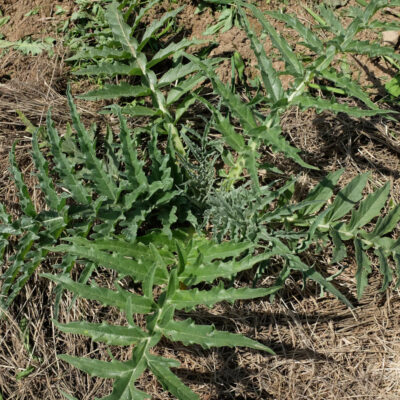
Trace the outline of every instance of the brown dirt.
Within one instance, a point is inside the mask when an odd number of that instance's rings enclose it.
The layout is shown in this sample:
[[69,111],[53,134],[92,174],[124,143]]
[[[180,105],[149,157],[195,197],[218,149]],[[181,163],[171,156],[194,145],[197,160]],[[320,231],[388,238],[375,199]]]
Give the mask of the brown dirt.
[[[266,301],[238,302],[233,306],[222,304],[210,310],[201,308],[193,317],[199,323],[214,323],[220,329],[243,333],[272,347],[278,354],[273,357],[243,349],[225,349],[205,351],[195,346],[186,347],[164,341],[156,349],[157,354],[181,360],[182,367],[176,373],[205,400],[233,399],[278,400],[372,399],[393,400],[400,399],[400,322],[399,315],[400,297],[397,289],[379,293],[380,279],[375,271],[365,295],[353,313],[331,296],[319,297],[319,290],[311,284],[302,292],[301,283],[291,278],[277,300],[271,304]],[[106,346],[95,344],[85,338],[59,333],[52,325],[53,285],[36,274],[9,312],[9,320],[0,322],[0,392],[6,400],[28,400],[61,399],[59,388],[84,400],[107,395],[111,389],[111,382],[92,378],[56,358],[61,353],[110,359]],[[340,184],[344,185],[359,172],[372,171],[371,186],[390,180],[393,186],[392,198],[400,203],[399,144],[400,124],[375,118],[359,121],[343,116],[292,109],[282,120],[285,136],[304,151],[304,160],[321,168],[316,172],[306,172],[290,161],[265,151],[265,161],[274,162],[289,174],[302,173],[301,184],[304,193],[327,172],[341,168],[346,168]],[[38,208],[44,207],[35,191],[36,179],[31,176],[30,137],[15,117],[14,109],[22,110],[36,125],[41,123],[49,105],[53,106],[53,117],[59,127],[63,127],[69,118],[64,95],[68,73],[63,62],[64,50],[59,47],[53,60],[46,56],[30,57],[12,51],[0,58],[0,199],[14,215],[18,213],[17,198],[9,179],[7,154],[13,141],[18,137],[17,159]],[[73,1],[54,2],[50,0],[0,0],[0,8],[12,21],[2,32],[8,40],[17,40],[27,35],[38,38],[53,34],[57,21],[53,13],[56,3],[72,11]],[[114,310],[80,300],[72,312],[66,312],[71,298],[67,293],[62,303],[61,318],[63,322],[88,318],[95,322],[106,318],[109,322],[124,323],[122,317]],[[236,50],[255,67],[255,60],[247,39],[235,28],[218,36],[215,54],[228,54]],[[193,18],[195,4],[180,1],[188,5],[179,18],[192,37],[199,37],[207,25],[215,22],[218,16],[208,11]],[[353,64],[361,74],[361,83],[381,83],[382,73],[391,76],[394,70],[361,58]],[[350,259],[349,267],[335,282],[343,292],[354,298],[355,290],[354,276],[355,266]],[[141,388],[151,394],[153,399],[170,399],[151,374],[146,374],[139,381]],[[19,327],[22,316],[27,319],[33,353],[28,352]],[[313,260],[317,267],[337,272],[329,266],[330,249]],[[296,2],[289,2],[288,11],[295,12],[305,21],[311,19]],[[131,349],[114,349],[110,350],[117,359],[129,359]],[[81,108],[87,122],[99,118],[82,103]],[[15,375],[31,365],[36,369],[24,379],[17,380]],[[226,64],[218,73],[230,80],[230,64]],[[281,0],[261,3],[270,9],[282,6]],[[37,6],[41,7],[38,14],[27,19],[24,15]],[[103,277],[103,285],[111,284]],[[155,13],[163,11],[165,3]],[[272,48],[266,41],[266,51]],[[49,266],[43,265],[41,272]]]
[[[45,37],[47,35],[54,32],[54,22],[58,23],[70,14],[74,5],[73,0],[56,1],[50,0],[0,0],[0,8],[4,15],[8,15],[12,16],[9,22],[0,29],[0,32],[5,35],[6,39],[10,41],[17,41],[28,36],[31,36],[36,39]],[[66,12],[63,17],[53,15],[57,5],[62,6]],[[33,16],[28,14],[34,10]]]

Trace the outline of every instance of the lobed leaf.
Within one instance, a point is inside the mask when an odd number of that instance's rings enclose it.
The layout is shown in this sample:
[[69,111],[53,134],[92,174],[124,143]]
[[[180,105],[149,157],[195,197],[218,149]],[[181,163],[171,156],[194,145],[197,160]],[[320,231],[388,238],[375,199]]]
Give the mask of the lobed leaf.
[[84,321],[72,322],[65,324],[61,324],[56,321],[53,321],[54,325],[60,330],[67,333],[79,334],[91,337],[92,341],[105,343],[109,345],[120,346],[127,346],[135,344],[147,337],[146,333],[136,326],[127,326],[129,327],[122,326],[110,325],[104,322],[100,324],[98,323],[89,323]]
[[151,91],[146,86],[138,85],[134,86],[124,82],[116,85],[112,84],[105,84],[103,88],[93,90],[77,97],[85,100],[96,101],[106,99],[110,99],[124,97],[139,97],[151,95]]
[[66,289],[86,299],[98,301],[104,305],[116,307],[121,310],[125,310],[129,301],[132,306],[134,312],[144,314],[151,312],[155,306],[153,300],[124,290],[118,289],[117,291],[95,286],[91,286],[77,282],[64,275],[41,274],[43,276],[61,285]]
[[206,349],[213,347],[234,347],[238,346],[252,348],[258,350],[266,351],[271,354],[276,354],[269,348],[256,341],[239,334],[235,334],[216,330],[214,326],[206,325],[196,325],[190,318],[183,321],[170,321],[163,329],[163,334],[172,341],[179,341],[186,345],[191,344],[197,344]]

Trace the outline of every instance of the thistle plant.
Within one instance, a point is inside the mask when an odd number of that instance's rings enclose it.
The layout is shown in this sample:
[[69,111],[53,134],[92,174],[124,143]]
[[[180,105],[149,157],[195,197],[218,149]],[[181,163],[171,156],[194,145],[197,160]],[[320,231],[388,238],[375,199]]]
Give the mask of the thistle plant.
[[[397,278],[396,288],[400,283],[400,240],[385,236],[394,230],[400,220],[400,205],[392,206],[386,216],[381,216],[382,210],[389,201],[390,187],[389,182],[363,198],[362,193],[368,182],[368,174],[359,175],[337,193],[332,202],[333,191],[344,170],[339,170],[329,174],[317,185],[312,189],[304,200],[299,202],[293,200],[295,179],[291,179],[278,189],[274,188],[274,182],[257,190],[242,186],[229,192],[219,191],[210,201],[211,206],[208,212],[208,219],[213,227],[215,238],[220,241],[227,239],[237,241],[250,240],[260,246],[266,254],[270,254],[271,259],[279,255],[286,263],[277,277],[277,283],[284,282],[291,270],[300,271],[304,277],[314,280],[351,307],[350,302],[325,279],[317,273],[313,266],[306,265],[301,259],[301,255],[312,247],[319,250],[323,244],[333,243],[331,263],[338,264],[347,256],[346,242],[352,241],[354,247],[357,266],[356,274],[357,298],[361,298],[368,283],[368,276],[372,270],[368,253],[372,251],[379,258],[380,272],[383,277],[382,291],[386,290],[394,278],[392,268],[388,261],[389,257],[396,264]],[[377,217],[374,229],[364,229]]]
[[[320,6],[320,29],[330,30],[334,38],[324,41],[296,17],[280,13],[269,13],[272,17],[282,21],[301,35],[305,46],[319,55],[306,64],[258,9],[250,3],[235,0],[218,2],[235,6],[235,18],[247,33],[258,62],[263,92],[246,103],[233,89],[223,84],[212,69],[221,59],[203,59],[183,52],[196,40],[168,44],[153,54],[146,48],[152,38],[159,37],[181,9],[171,10],[140,33],[139,25],[144,15],[156,2],[150,2],[133,17],[133,8],[112,1],[104,15],[113,36],[103,47],[90,49],[73,56],[74,60],[98,59],[98,65],[87,66],[77,74],[109,77],[124,76],[130,81],[106,85],[82,96],[87,99],[133,98],[133,104],[107,107],[120,119],[118,135],[107,127],[105,136],[97,135],[95,126],[85,129],[68,90],[67,94],[73,125],[60,137],[48,113],[46,129],[32,135],[32,153],[39,185],[47,207],[37,211],[16,161],[14,144],[10,156],[11,172],[18,191],[21,216],[14,220],[0,203],[0,256],[5,259],[5,271],[1,279],[1,308],[9,306],[41,263],[48,259],[49,253],[59,255],[59,261],[45,277],[57,283],[56,310],[65,289],[77,296],[116,308],[127,318],[124,326],[76,321],[65,324],[53,321],[61,331],[89,336],[92,340],[115,346],[133,346],[131,359],[125,362],[96,360],[62,355],[61,359],[94,376],[114,379],[113,391],[105,400],[150,398],[138,388],[137,381],[145,370],[150,370],[170,393],[180,399],[199,398],[170,370],[179,366],[179,362],[154,355],[162,338],[205,347],[242,346],[272,353],[265,345],[240,335],[219,331],[210,325],[197,325],[190,319],[183,319],[180,310],[194,311],[198,305],[214,306],[217,302],[257,298],[275,294],[293,271],[301,272],[305,281],[310,278],[349,306],[354,306],[316,266],[306,264],[304,254],[333,243],[332,263],[340,263],[347,255],[346,247],[353,243],[357,265],[356,278],[358,299],[363,295],[371,271],[370,252],[379,258],[384,290],[394,281],[392,263],[396,265],[397,287],[400,281],[400,241],[389,236],[400,221],[400,207],[389,202],[389,183],[363,197],[369,174],[358,175],[334,196],[334,190],[343,171],[331,172],[301,201],[295,200],[295,177],[289,177],[260,186],[259,179],[260,146],[265,144],[307,168],[311,168],[281,133],[280,117],[291,106],[343,112],[358,118],[389,112],[379,109],[357,83],[334,68],[334,59],[338,54],[356,52],[372,56],[389,55],[398,58],[390,49],[355,40],[356,33],[365,28],[384,29],[388,27],[371,19],[388,2],[373,0],[366,7],[352,9],[352,22],[346,28],[326,6]],[[285,62],[285,72],[293,77],[292,85],[284,90],[279,74],[248,21],[246,10],[250,10],[258,20]],[[229,287],[229,282],[241,271],[270,273],[268,266],[278,258],[283,260],[274,285],[266,288]],[[334,97],[330,100],[312,95],[310,90],[318,78],[330,81],[332,86],[363,103],[364,108],[347,106]],[[179,125],[181,117],[196,101],[204,103],[211,115],[202,136],[192,127]],[[91,281],[92,272],[101,267],[114,271],[113,289],[98,286]],[[193,89],[206,79],[210,80],[222,108]],[[142,127],[131,130],[124,115],[149,118]],[[225,177],[217,178],[215,168],[218,162],[229,168]],[[169,71],[157,74],[161,62],[173,62]],[[82,273],[74,281],[72,271],[76,264],[84,265]],[[219,142],[210,136],[214,129],[223,135]],[[124,278],[138,284],[131,290],[126,288]],[[241,185],[246,169],[251,178]],[[212,143],[211,150],[206,149],[205,142]],[[385,216],[380,215],[385,207],[389,210]]]
[[[253,246],[250,242],[216,244],[202,236],[175,231],[171,238],[162,234],[152,233],[150,244],[145,244],[140,239],[133,245],[123,240],[109,240],[99,239],[92,241],[77,237],[68,238],[69,244],[57,246],[51,250],[75,255],[81,259],[112,269],[118,274],[114,290],[94,285],[87,285],[73,281],[68,277],[47,274],[43,275],[61,285],[76,295],[91,300],[96,300],[103,304],[115,307],[126,316],[127,326],[111,325],[105,322],[100,324],[78,321],[65,324],[54,323],[61,331],[91,337],[94,341],[117,346],[133,346],[131,360],[124,362],[115,360],[108,362],[95,359],[81,358],[63,355],[59,358],[92,375],[115,380],[112,393],[102,399],[143,399],[151,397],[135,387],[135,382],[146,369],[150,370],[166,390],[179,399],[200,399],[170,369],[179,367],[178,361],[161,357],[150,352],[164,337],[173,342],[181,342],[185,345],[197,344],[206,349],[227,346],[231,347],[242,346],[273,354],[272,350],[263,344],[241,335],[217,330],[213,325],[197,325],[191,318],[179,319],[176,310],[194,310],[196,306],[203,304],[211,307],[218,302],[262,297],[275,292],[276,288],[225,288],[222,278],[230,278],[240,271],[247,270],[264,259],[264,255],[252,256]],[[128,276],[141,285],[142,294],[133,293],[123,288],[117,281]],[[138,327],[135,316],[141,314],[147,315],[145,326]],[[212,285],[210,290],[197,289],[204,283]],[[155,298],[157,286],[160,290]]]
[[[377,43],[357,40],[356,36],[361,30],[371,29],[378,32],[385,29],[393,29],[397,24],[380,22],[372,19],[381,8],[394,6],[398,3],[381,0],[373,0],[366,6],[352,9],[352,22],[345,27],[329,6],[322,4],[318,7],[323,18],[313,13],[318,22],[317,29],[329,31],[332,38],[324,38],[305,25],[294,15],[290,15],[280,12],[269,12],[268,15],[284,23],[301,37],[303,45],[311,51],[311,61],[305,60],[302,55],[293,51],[288,41],[278,33],[263,13],[253,4],[239,0],[227,1],[206,0],[210,3],[225,4],[235,8],[239,16],[240,24],[247,34],[253,51],[257,59],[264,95],[260,95],[246,103],[239,96],[224,85],[212,69],[190,55],[186,55],[188,59],[198,64],[211,81],[215,92],[229,111],[229,115],[223,115],[210,104],[208,106],[215,116],[216,121],[215,128],[225,137],[227,144],[239,155],[232,177],[239,177],[244,168],[248,169],[254,185],[258,185],[258,167],[259,149],[261,145],[269,145],[273,151],[282,153],[303,167],[312,168],[300,158],[299,150],[290,145],[281,134],[280,120],[283,113],[291,107],[296,106],[302,109],[313,108],[320,112],[326,110],[336,113],[344,113],[357,118],[380,114],[387,115],[390,111],[381,109],[373,102],[363,88],[351,77],[339,71],[335,65],[338,56],[348,54],[364,54],[372,57],[389,56],[396,60],[400,59],[393,48],[381,46]],[[273,59],[266,53],[261,40],[255,33],[247,17],[247,10],[261,23],[262,31],[270,38],[272,44],[285,64],[285,71],[278,71],[273,65]],[[328,99],[315,96],[310,92],[320,80],[329,82],[331,86],[316,86],[321,89],[327,89],[332,96]],[[334,96],[335,91],[354,98],[366,108],[352,107],[347,105]],[[280,77],[281,73],[292,77],[292,83],[288,89],[284,89]],[[237,123],[233,123],[232,116],[239,121],[241,133],[239,133]]]
[[[144,161],[139,155],[137,150],[140,132],[132,133],[128,128],[125,120],[117,108],[120,119],[119,144],[115,143],[112,131],[108,129],[103,148],[103,156],[98,156],[96,142],[94,138],[94,126],[88,130],[84,127],[77,112],[69,91],[68,96],[75,136],[70,128],[62,139],[55,129],[49,112],[47,120],[47,143],[57,177],[49,175],[48,162],[39,148],[37,133],[32,136],[32,154],[40,186],[48,210],[36,211],[28,190],[15,159],[15,144],[10,154],[11,170],[18,192],[21,211],[21,217],[13,221],[2,205],[0,210],[1,226],[1,255],[3,255],[10,235],[18,237],[17,251],[8,260],[9,266],[2,277],[1,300],[2,307],[8,307],[41,262],[45,260],[48,253],[43,247],[56,243],[59,238],[65,236],[98,237],[105,238],[118,231],[129,241],[134,241],[141,226],[147,220],[158,219],[162,225],[164,232],[169,234],[171,224],[179,220],[195,219],[186,205],[188,201],[182,197],[171,168],[176,169],[168,152],[172,145],[167,146],[167,151],[164,155],[157,147],[158,135],[156,129],[144,130],[149,137],[146,160],[150,161],[150,169],[144,169]],[[70,271],[76,259],[67,254],[60,264],[66,274]],[[83,275],[89,276],[90,266],[86,271]]]

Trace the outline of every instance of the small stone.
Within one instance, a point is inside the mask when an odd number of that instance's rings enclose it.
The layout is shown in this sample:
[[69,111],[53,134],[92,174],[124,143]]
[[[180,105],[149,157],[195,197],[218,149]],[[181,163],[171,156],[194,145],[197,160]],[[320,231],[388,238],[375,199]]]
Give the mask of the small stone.
[[399,40],[400,35],[400,31],[384,31],[382,34],[382,41],[383,45],[387,46],[391,46],[395,47],[397,44]]

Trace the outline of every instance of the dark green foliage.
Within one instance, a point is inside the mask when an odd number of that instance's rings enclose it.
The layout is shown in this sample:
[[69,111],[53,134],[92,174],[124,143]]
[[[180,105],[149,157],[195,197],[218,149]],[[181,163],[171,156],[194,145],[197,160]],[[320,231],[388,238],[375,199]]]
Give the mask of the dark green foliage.
[[[48,251],[43,248],[57,242],[60,237],[77,235],[82,237],[103,238],[113,234],[122,234],[127,240],[134,241],[141,226],[147,220],[159,219],[165,233],[170,234],[170,226],[177,221],[185,221],[192,216],[188,202],[181,194],[172,174],[170,157],[169,153],[162,153],[157,147],[157,134],[155,130],[142,131],[151,138],[146,152],[151,161],[148,170],[144,170],[144,161],[137,153],[139,133],[132,133],[128,128],[124,119],[120,113],[120,142],[106,146],[106,157],[98,156],[98,147],[91,134],[83,125],[72,101],[72,96],[68,93],[69,104],[76,135],[66,135],[62,140],[56,131],[49,112],[47,123],[47,139],[49,143],[54,167],[53,171],[58,175],[58,179],[49,176],[48,162],[40,151],[36,135],[33,136],[33,157],[39,181],[48,209],[37,213],[16,162],[13,147],[10,159],[13,176],[18,189],[21,209],[21,217],[13,222],[2,205],[1,212],[1,254],[3,254],[11,234],[18,237],[16,253],[7,260],[10,265],[3,276],[3,283],[1,291],[3,308],[9,306],[15,297],[41,262],[45,260]],[[74,257],[70,258],[70,253],[61,264],[65,273],[69,272],[74,262]]]

